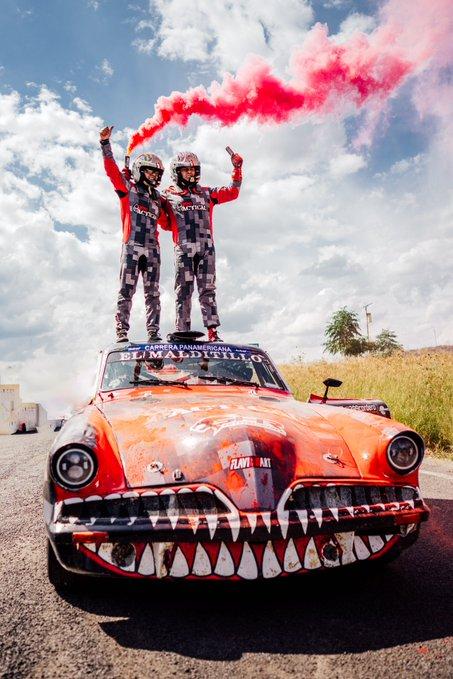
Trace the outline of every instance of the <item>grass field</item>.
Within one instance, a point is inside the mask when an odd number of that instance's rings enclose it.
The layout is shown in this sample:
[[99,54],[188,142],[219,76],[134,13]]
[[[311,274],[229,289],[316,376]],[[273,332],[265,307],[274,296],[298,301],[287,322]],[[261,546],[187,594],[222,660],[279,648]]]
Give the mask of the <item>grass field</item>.
[[453,351],[434,351],[402,352],[389,357],[379,357],[371,356],[350,358],[335,362],[295,363],[280,366],[281,371],[297,398],[306,401],[310,392],[322,394],[324,389],[322,382],[326,377],[334,377],[343,381],[342,386],[329,392],[334,397],[381,398],[390,406],[392,417],[418,431],[423,437],[430,452],[434,455],[453,459]]

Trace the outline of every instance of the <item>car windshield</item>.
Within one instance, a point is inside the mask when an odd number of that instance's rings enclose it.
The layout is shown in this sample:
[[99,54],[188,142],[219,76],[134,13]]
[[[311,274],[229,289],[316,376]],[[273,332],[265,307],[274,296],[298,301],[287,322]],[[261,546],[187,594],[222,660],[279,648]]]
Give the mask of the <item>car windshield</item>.
[[207,387],[218,384],[237,384],[286,390],[286,386],[266,354],[254,349],[224,345],[220,347],[200,344],[194,345],[185,345],[133,345],[122,351],[113,351],[108,355],[101,384],[101,391],[131,388],[135,386],[149,386],[166,384],[184,387],[192,385],[203,385]]

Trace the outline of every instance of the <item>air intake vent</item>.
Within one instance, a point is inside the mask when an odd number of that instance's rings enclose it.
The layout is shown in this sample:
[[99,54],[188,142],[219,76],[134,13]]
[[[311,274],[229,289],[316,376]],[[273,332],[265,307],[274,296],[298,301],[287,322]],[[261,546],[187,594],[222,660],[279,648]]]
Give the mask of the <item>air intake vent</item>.
[[403,487],[357,486],[330,486],[324,487],[316,486],[314,487],[300,487],[291,494],[285,506],[286,510],[335,508],[392,503],[397,502],[413,501],[419,498],[416,489],[407,486]]
[[117,498],[110,498],[72,503],[63,505],[59,520],[65,522],[91,522],[95,520],[105,520],[109,523],[111,519],[127,519],[134,517],[147,519],[151,516],[165,518],[174,515],[181,517],[188,516],[203,516],[209,514],[228,514],[228,509],[213,493],[201,492],[183,492],[167,494],[152,495],[128,493]]

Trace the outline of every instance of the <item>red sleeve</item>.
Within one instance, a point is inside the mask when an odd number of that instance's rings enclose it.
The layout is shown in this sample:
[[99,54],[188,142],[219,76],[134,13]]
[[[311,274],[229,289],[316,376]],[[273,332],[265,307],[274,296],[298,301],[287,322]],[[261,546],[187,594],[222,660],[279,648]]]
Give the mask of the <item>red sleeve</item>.
[[112,183],[115,190],[121,198],[129,192],[129,188],[114,159],[110,143],[105,144],[101,144],[104,160],[104,165],[105,171]]
[[176,224],[175,216],[169,202],[165,197],[161,195],[161,209],[158,221],[159,226],[164,230],[169,231],[174,231]]
[[232,181],[230,186],[210,189],[210,193],[211,199],[214,204],[220,204],[234,200],[238,197],[242,181],[242,174],[240,168],[234,168],[232,174]]

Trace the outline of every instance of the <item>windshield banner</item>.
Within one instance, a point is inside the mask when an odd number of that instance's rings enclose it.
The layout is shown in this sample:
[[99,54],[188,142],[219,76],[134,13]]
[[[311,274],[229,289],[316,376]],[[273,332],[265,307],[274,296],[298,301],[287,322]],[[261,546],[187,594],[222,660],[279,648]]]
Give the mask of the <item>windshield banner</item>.
[[222,345],[218,347],[214,347],[209,344],[198,344],[194,345],[188,344],[144,344],[131,346],[124,350],[118,353],[121,361],[138,360],[169,359],[174,360],[195,358],[218,359],[237,361],[252,361],[256,363],[260,363],[265,362],[265,357],[258,353],[252,353],[252,350]]

